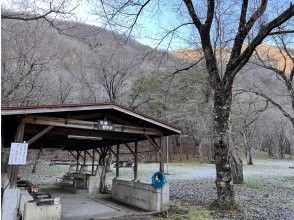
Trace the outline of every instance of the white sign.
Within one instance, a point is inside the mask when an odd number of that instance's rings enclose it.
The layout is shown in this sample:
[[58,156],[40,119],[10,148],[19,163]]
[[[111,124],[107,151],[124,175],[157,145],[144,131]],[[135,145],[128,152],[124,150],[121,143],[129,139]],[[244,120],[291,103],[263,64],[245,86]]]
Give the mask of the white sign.
[[26,164],[27,155],[28,145],[27,143],[11,143],[11,146],[9,160],[8,164],[11,165],[22,165]]
[[114,126],[113,126],[112,122],[105,120],[99,120],[95,125],[96,128],[102,130],[110,130],[110,131],[114,130]]

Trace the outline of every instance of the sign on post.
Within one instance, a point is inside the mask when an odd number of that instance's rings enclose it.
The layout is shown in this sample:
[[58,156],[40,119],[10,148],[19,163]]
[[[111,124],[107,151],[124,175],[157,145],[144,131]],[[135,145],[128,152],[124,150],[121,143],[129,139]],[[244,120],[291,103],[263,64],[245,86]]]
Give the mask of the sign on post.
[[11,147],[10,152],[8,164],[11,165],[22,165],[26,164],[27,154],[28,147],[28,143],[11,143]]

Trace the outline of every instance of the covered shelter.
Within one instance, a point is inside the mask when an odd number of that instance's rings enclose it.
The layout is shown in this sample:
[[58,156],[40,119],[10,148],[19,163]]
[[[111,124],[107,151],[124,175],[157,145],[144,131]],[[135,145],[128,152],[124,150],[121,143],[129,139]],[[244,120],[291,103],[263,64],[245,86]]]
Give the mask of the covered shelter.
[[[149,116],[113,103],[96,103],[94,104],[45,105],[41,106],[11,107],[2,107],[2,145],[9,148],[12,142],[16,142],[21,143],[25,141],[28,145],[28,149],[52,148],[61,149],[68,151],[74,156],[78,163],[85,163],[86,158],[90,158],[92,162],[92,175],[94,172],[94,166],[97,161],[97,157],[104,159],[109,151],[116,156],[116,177],[112,185],[113,198],[132,205],[137,205],[140,198],[133,198],[132,195],[119,195],[123,192],[131,194],[139,193],[139,197],[141,197],[140,192],[152,190],[151,186],[142,185],[143,183],[137,182],[138,170],[138,153],[143,150],[138,148],[138,142],[148,140],[160,155],[160,162],[159,171],[164,172],[163,149],[163,137],[182,133],[179,129],[167,123]],[[125,145],[134,156],[134,177],[132,181],[120,181],[119,178],[120,145]],[[160,211],[164,210],[162,201],[155,207],[145,204],[151,198],[146,195],[146,202],[138,206],[147,210]],[[16,188],[17,172],[18,172],[17,165],[12,165],[10,175],[10,188]],[[163,199],[162,193],[168,192],[161,189],[161,191],[156,191],[156,199]],[[132,197],[128,201],[124,200],[126,196]],[[133,191],[138,187],[138,192]]]

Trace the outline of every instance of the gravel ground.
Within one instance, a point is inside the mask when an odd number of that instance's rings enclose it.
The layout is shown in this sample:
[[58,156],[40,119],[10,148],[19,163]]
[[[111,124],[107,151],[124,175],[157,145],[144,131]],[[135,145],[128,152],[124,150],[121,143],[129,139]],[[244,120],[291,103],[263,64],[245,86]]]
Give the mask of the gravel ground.
[[[236,196],[236,200],[239,207],[240,211],[236,212],[231,212],[211,211],[211,219],[267,219],[294,220],[294,170],[289,168],[290,164],[294,163],[293,161],[272,161],[263,160],[255,162],[255,165],[251,166],[244,165],[244,173],[245,183],[240,185],[235,185]],[[210,204],[216,199],[216,189],[214,183],[214,177],[209,176],[205,177],[199,176],[195,179],[170,181],[171,199],[180,201],[190,205],[200,205],[207,209],[209,209]]]
[[[214,183],[215,175],[215,168],[213,164],[186,163],[178,164],[169,164],[168,169],[167,180],[170,185],[170,195],[173,202],[178,201],[187,206],[196,206],[209,211],[208,216],[206,212],[205,218],[195,218],[198,219],[269,219],[294,220],[294,169],[289,169],[289,166],[294,166],[294,161],[278,160],[257,160],[253,166],[244,165],[244,173],[245,183],[240,185],[235,185],[236,198],[240,211],[236,212],[230,212],[214,211],[209,209],[210,204],[216,199],[216,191]],[[42,161],[38,168],[37,173],[31,175],[31,170],[32,166],[21,167],[20,172],[20,176],[35,183],[54,183],[57,177],[61,177],[67,170],[69,166],[49,166],[47,162]],[[152,174],[159,169],[159,164],[139,164],[138,173],[139,171],[139,179],[143,182],[150,182]],[[132,168],[120,168],[120,178],[130,180],[133,176],[133,172]],[[111,186],[111,180],[115,174],[115,168],[107,177],[107,183]],[[188,218],[178,218],[182,220]]]

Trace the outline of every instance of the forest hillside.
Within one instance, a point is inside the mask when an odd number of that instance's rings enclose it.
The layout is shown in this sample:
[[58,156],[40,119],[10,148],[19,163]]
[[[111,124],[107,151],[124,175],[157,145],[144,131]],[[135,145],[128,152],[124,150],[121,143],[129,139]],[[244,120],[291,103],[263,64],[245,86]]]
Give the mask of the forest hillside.
[[[180,71],[202,56],[199,49],[184,49],[173,51],[158,50],[141,44],[134,40],[102,28],[85,24],[62,21],[58,22],[58,29],[41,20],[28,22],[7,20],[2,20],[2,67],[2,105],[7,106],[52,104],[77,103],[92,103],[106,101],[112,101],[171,122],[182,128],[183,132],[189,135],[192,148],[204,144],[211,146],[212,120],[212,89],[209,85],[202,59],[194,66],[188,70]],[[259,57],[269,63],[280,68],[284,66],[287,71],[292,68],[290,60],[276,47],[262,44],[258,49],[256,54],[238,76],[234,85],[235,89],[233,109],[233,135],[236,145],[243,146],[245,141],[254,147],[268,152],[269,156],[281,157],[290,151],[293,140],[289,122],[277,108],[255,93],[246,91],[261,91],[287,108],[291,109],[286,88],[273,72],[260,66]],[[217,54],[222,57],[220,65],[225,65],[229,54],[224,49]],[[246,135],[239,131],[247,129]]]

